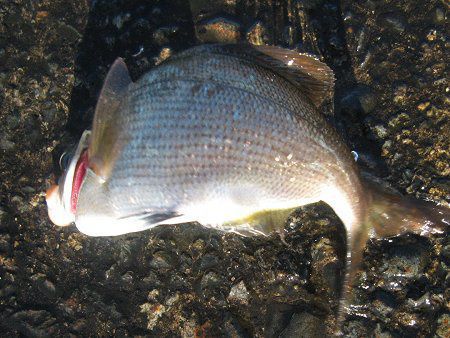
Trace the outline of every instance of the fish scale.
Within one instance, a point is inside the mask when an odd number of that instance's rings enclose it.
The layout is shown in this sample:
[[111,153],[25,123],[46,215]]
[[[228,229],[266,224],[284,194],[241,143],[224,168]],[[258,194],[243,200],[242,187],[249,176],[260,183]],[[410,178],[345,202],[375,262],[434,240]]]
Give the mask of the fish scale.
[[[198,195],[213,186],[240,181],[264,186],[270,183],[267,193],[271,199],[285,200],[294,199],[302,192],[297,183],[291,182],[285,177],[294,177],[298,182],[310,177],[296,166],[285,168],[279,166],[275,159],[279,156],[286,157],[289,152],[314,159],[309,153],[320,154],[320,149],[316,149],[312,143],[307,145],[297,142],[299,132],[306,134],[314,128],[295,124],[296,118],[283,107],[253,94],[228,85],[215,88],[217,92],[212,95],[206,91],[199,90],[197,94],[187,100],[183,98],[202,82],[198,81],[170,81],[168,78],[166,82],[158,81],[154,90],[144,86],[131,92],[129,102],[140,101],[147,103],[130,112],[130,119],[123,121],[125,128],[129,126],[132,134],[141,135],[136,140],[129,142],[124,152],[128,157],[126,162],[119,158],[110,180],[109,185],[111,196],[130,195],[127,189],[130,177],[141,177],[139,184],[168,187],[163,201],[157,200],[152,194],[135,196],[142,202],[140,206],[135,203],[128,205],[126,200],[120,201],[120,212],[126,215],[134,212],[145,205],[161,205],[167,208],[175,204],[174,200],[183,205],[183,201],[176,187],[182,186],[193,195]],[[223,161],[216,163],[210,160],[217,156],[217,151],[211,143],[211,138],[221,143],[227,138],[231,144],[221,146],[231,148],[226,152],[222,152]],[[232,97],[241,118],[235,120],[233,112],[223,112],[222,102],[229,102]],[[178,157],[174,149],[184,144],[193,158]],[[265,171],[245,170],[248,165],[258,169],[263,163],[271,163]],[[154,151],[147,154],[141,140],[151,144]],[[265,139],[253,137],[256,129],[266,135]],[[279,181],[273,181],[274,166],[278,167]],[[185,183],[191,175],[198,181],[190,181],[191,186],[188,190]],[[201,109],[212,102],[216,102],[215,106],[208,109]],[[245,153],[243,144],[250,144]],[[199,138],[197,131],[202,131],[203,137]],[[263,112],[257,110],[262,106],[266,108]],[[201,176],[194,176],[194,172],[201,172]],[[154,157],[154,152],[162,155]],[[153,174],[145,176],[146,171]],[[270,129],[269,134],[263,129]]]

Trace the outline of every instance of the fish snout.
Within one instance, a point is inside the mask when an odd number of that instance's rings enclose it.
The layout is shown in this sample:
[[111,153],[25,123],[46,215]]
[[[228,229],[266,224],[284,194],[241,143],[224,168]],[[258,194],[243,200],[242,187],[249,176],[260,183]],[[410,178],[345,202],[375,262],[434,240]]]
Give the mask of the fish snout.
[[62,226],[66,226],[71,224],[74,220],[74,214],[69,211],[71,210],[66,210],[60,196],[59,190],[59,186],[54,184],[46,192],[46,201],[48,209],[48,214],[50,219],[55,225]]

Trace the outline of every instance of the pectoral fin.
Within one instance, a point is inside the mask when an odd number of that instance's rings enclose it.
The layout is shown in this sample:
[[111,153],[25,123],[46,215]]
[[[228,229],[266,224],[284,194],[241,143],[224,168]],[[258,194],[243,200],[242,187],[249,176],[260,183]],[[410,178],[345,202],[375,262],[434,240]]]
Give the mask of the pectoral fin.
[[118,58],[111,67],[108,73],[99,97],[97,104],[93,122],[93,127],[89,147],[89,160],[90,166],[96,174],[105,180],[107,179],[117,157],[123,146],[119,140],[119,133],[124,131],[121,127],[121,108],[126,98],[128,86],[132,83],[127,67],[122,59]]

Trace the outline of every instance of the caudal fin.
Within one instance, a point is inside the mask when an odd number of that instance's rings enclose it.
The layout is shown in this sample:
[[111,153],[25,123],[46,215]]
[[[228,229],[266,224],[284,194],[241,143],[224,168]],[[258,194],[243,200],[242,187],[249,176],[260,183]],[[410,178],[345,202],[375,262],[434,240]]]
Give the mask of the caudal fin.
[[352,309],[352,286],[357,272],[360,266],[363,250],[370,233],[374,233],[379,238],[400,235],[406,233],[415,233],[424,236],[442,233],[450,231],[450,208],[430,202],[419,200],[393,193],[382,187],[381,185],[370,182],[366,182],[366,190],[369,197],[365,220],[352,234],[348,235],[348,249],[346,269],[346,274],[343,285],[338,313],[336,335],[341,335],[341,327],[346,315]]
[[371,188],[373,199],[369,210],[368,221],[376,232],[377,237],[385,237],[397,235],[409,232],[425,236],[436,233],[442,233],[450,230],[450,209],[442,205],[438,205],[432,202],[419,200],[406,196],[397,195],[372,184]]

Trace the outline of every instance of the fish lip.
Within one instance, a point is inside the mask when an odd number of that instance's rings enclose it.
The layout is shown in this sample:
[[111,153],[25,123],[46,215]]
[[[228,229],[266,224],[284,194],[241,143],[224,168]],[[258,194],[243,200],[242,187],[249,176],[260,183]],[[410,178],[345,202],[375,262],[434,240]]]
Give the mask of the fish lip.
[[60,195],[61,201],[65,209],[70,212],[71,210],[71,201],[73,185],[73,181],[74,179],[76,166],[82,154],[88,147],[89,142],[89,138],[91,134],[91,130],[87,130],[83,132],[73,157],[66,171],[64,180],[62,183],[62,195],[60,189]]
[[76,166],[82,154],[88,147],[91,132],[87,130],[83,132],[73,157],[67,169],[60,178],[58,183],[51,186],[46,192],[46,200],[49,218],[55,225],[62,226],[67,226],[75,221],[75,213],[72,212],[71,207],[71,202],[74,178]]
[[66,226],[71,224],[74,220],[74,215],[66,210],[63,205],[61,201],[59,189],[59,185],[54,184],[48,189],[47,189],[45,198],[48,210],[48,215],[50,219],[55,225],[62,226]]

